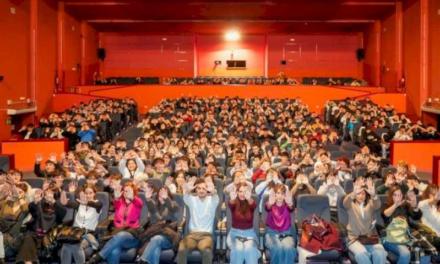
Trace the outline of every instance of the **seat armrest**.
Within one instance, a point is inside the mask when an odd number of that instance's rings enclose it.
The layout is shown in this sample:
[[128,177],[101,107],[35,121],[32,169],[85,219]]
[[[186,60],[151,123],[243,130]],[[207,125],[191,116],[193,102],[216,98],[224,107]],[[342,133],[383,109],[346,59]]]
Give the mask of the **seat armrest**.
[[186,218],[183,218],[181,222],[178,223],[177,231],[179,232],[182,237],[183,237],[184,230],[186,222]]
[[265,236],[266,232],[266,226],[264,222],[262,220],[259,225],[259,235],[258,233],[259,241],[259,248],[261,252],[263,252],[265,248],[264,241]]
[[95,229],[95,234],[99,237],[103,236],[111,228],[113,224],[113,217],[109,217],[109,218],[102,220],[104,221],[99,222]]
[[226,208],[227,210],[226,206],[226,203],[224,202],[222,202],[220,210],[220,214],[222,219],[226,216]]

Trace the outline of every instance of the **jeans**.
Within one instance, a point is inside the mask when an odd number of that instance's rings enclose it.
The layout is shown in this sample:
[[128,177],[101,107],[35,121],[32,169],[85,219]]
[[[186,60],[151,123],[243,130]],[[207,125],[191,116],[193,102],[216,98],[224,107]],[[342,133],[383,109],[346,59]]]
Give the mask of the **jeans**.
[[69,264],[73,263],[72,258],[74,259],[74,263],[77,264],[84,264],[86,259],[86,257],[83,249],[79,243],[76,244],[63,244],[60,254],[60,263],[63,264]]
[[270,263],[276,264],[291,263],[295,261],[296,256],[296,252],[295,243],[293,237],[291,236],[279,237],[285,235],[291,235],[290,230],[284,232],[280,232],[267,228],[265,236],[265,243],[270,252]]
[[[82,264],[86,262],[86,257],[91,255],[94,251],[94,249],[97,249],[99,245],[95,237],[90,233],[84,235],[80,242],[76,244],[71,244],[67,243],[63,244],[60,253],[60,264],[69,264],[73,263],[71,258],[73,258],[75,264]],[[94,243],[93,245],[90,243]]]
[[152,237],[148,243],[141,256],[141,260],[144,261],[148,262],[150,264],[159,264],[161,252],[162,250],[171,249],[173,246],[169,239],[162,235],[157,235],[153,237]]
[[138,247],[140,241],[130,233],[125,231],[121,231],[114,236],[107,242],[99,253],[100,256],[107,261],[108,264],[119,264],[120,260],[120,257],[122,250]]
[[2,232],[0,232],[0,258],[5,258],[5,251],[4,244],[4,240]]
[[[241,264],[245,262],[247,264],[258,264],[258,259],[260,258],[261,254],[258,248],[257,239],[254,229],[248,229],[244,230],[232,228],[231,229],[228,234],[227,239],[227,244],[229,249],[231,250],[230,255],[230,264]],[[246,240],[241,241],[240,238],[246,238]]]
[[356,241],[348,246],[349,250],[354,256],[357,263],[368,264],[382,264],[386,263],[386,261],[387,253],[382,245],[383,244],[368,245],[364,245],[359,242],[360,241]]
[[398,260],[396,264],[409,264],[411,260],[411,254],[409,248],[405,245],[403,245],[392,243],[385,241],[384,241],[383,245],[386,250],[394,254],[398,257]]

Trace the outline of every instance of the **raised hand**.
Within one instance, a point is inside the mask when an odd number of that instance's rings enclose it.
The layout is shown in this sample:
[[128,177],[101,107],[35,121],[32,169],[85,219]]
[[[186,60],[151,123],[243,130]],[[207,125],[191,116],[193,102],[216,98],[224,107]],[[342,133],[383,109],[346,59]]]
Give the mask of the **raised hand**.
[[210,194],[211,193],[215,193],[215,186],[213,182],[208,180],[207,182],[206,180],[207,190]]
[[132,200],[134,199],[134,195],[133,190],[134,189],[128,188],[125,190],[124,191],[124,195],[127,200]]
[[276,200],[275,194],[274,190],[270,190],[269,195],[268,201],[268,205],[271,206],[274,204],[275,204]]
[[231,189],[229,193],[230,197],[231,202],[232,201],[235,200],[237,198],[237,194],[235,186],[232,188]]
[[190,178],[188,182],[188,186],[190,191],[194,190],[195,186],[195,181],[196,183],[197,178],[193,176],[193,177]]
[[54,204],[55,202],[54,193],[50,191],[48,192],[46,192],[44,196],[46,201],[49,203]]
[[402,201],[394,202],[394,204],[393,204],[395,208],[397,208],[401,206],[401,205],[405,203],[405,200],[400,200]]
[[60,195],[60,203],[63,205],[67,205],[68,201],[68,199],[65,191],[63,190]]
[[43,190],[41,189],[36,189],[34,193],[34,202],[37,203],[41,201],[43,197]]
[[438,191],[437,192],[435,196],[435,200],[438,201],[440,200],[440,190]]
[[293,206],[293,196],[291,192],[288,188],[286,188],[285,199],[286,204],[289,206]]
[[306,175],[302,175],[301,180],[302,183],[307,185],[308,183],[309,185],[309,180],[307,176]]
[[153,189],[149,186],[147,185],[145,188],[145,198],[148,200],[152,198],[153,194]]
[[362,182],[358,180],[358,181],[355,182],[353,188],[353,192],[356,194],[360,193],[362,190]]
[[116,183],[112,184],[113,185],[112,188],[114,192],[114,196],[117,198],[119,198],[121,196],[122,190],[122,186],[119,184],[114,184]]
[[167,198],[168,200],[168,190],[165,188],[161,188],[159,192],[159,199],[162,199],[160,200],[165,201]]
[[82,191],[79,193],[79,199],[76,200],[81,204],[84,205],[88,204],[87,203],[87,201],[85,193]]
[[105,178],[103,181],[103,185],[105,186],[109,186],[110,184],[110,179],[109,178]]
[[36,162],[36,163],[40,163],[43,159],[42,155],[39,153],[37,154],[36,155],[36,160],[35,158]]
[[372,178],[368,178],[366,182],[367,184],[367,192],[372,196],[374,196],[376,191],[375,188]]
[[172,176],[168,176],[165,181],[164,185],[167,186],[171,185],[173,183],[174,179]]
[[251,188],[248,187],[245,192],[245,199],[249,201],[252,199],[252,193]]
[[46,179],[43,183],[42,188],[43,191],[49,188],[50,182],[47,180]]
[[57,154],[55,153],[51,153],[49,157],[49,160],[53,162],[57,162]]

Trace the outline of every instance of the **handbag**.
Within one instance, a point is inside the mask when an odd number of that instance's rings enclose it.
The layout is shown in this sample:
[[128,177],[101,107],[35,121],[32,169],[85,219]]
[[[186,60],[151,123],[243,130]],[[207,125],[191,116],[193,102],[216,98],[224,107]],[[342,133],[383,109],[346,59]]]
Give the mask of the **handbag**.
[[409,232],[409,227],[408,223],[406,219],[402,217],[395,217],[391,222],[386,228],[386,234],[385,241],[390,242],[388,243],[403,244],[407,244],[411,241],[410,240],[408,232]]
[[335,226],[319,217],[315,215],[312,215],[304,220],[302,223],[302,231],[300,241],[300,246],[305,249],[312,252],[317,253],[321,250],[332,250],[343,251],[343,246],[340,237],[339,230]]
[[62,243],[75,244],[80,242],[85,233],[85,230],[81,228],[77,227],[67,226],[62,226],[58,232],[57,237],[57,242]]
[[379,236],[377,235],[369,235],[371,236],[363,235],[359,235],[357,239],[361,244],[366,245],[372,245],[379,244]]
[[18,222],[15,220],[9,219],[2,217],[4,218],[0,218],[0,232],[5,233],[6,233]]

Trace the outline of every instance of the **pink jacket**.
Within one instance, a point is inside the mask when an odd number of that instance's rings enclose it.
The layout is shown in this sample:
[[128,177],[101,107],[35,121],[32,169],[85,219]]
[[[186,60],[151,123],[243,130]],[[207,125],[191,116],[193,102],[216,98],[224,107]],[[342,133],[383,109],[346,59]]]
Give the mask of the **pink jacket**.
[[143,205],[143,201],[139,197],[135,197],[131,203],[127,204],[125,198],[121,197],[114,201],[115,215],[114,213],[114,224],[116,228],[138,228],[140,225],[140,219]]

